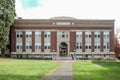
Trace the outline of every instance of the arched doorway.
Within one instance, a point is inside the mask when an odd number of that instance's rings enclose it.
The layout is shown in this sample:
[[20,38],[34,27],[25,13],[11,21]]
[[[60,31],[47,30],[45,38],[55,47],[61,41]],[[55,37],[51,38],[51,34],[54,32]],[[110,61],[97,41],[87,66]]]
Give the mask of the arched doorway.
[[62,56],[67,56],[68,54],[68,45],[64,42],[62,42],[59,46],[59,55]]

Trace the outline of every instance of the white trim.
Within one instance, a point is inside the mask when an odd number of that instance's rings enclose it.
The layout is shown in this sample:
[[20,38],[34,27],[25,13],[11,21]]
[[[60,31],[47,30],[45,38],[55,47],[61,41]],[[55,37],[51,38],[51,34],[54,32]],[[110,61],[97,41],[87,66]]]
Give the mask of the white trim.
[[[20,30],[16,29],[15,31],[21,31],[21,32],[25,31],[25,32],[29,31],[33,32],[32,31],[36,32],[34,31],[60,31],[55,29],[43,30],[36,30],[38,29],[34,30],[24,30],[18,29]],[[69,30],[68,29],[68,31],[69,31]]]

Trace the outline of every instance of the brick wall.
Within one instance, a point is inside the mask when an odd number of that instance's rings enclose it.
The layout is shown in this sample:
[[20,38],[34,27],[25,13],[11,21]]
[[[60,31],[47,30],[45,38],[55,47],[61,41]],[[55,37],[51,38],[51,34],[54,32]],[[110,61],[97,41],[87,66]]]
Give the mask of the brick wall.
[[32,35],[32,52],[35,52],[35,32],[33,30]]
[[56,31],[52,31],[51,34],[51,51],[52,53],[54,49],[56,53],[57,51],[57,32]]
[[82,52],[85,52],[85,32],[82,32],[82,37],[83,35],[82,42]]
[[100,35],[100,42],[101,40],[100,46],[101,50],[99,51],[103,52],[103,40],[104,42],[103,37],[103,32],[100,33],[101,37]]
[[94,52],[95,51],[94,46],[94,40],[95,42],[94,38],[95,40],[94,36],[94,32],[92,32],[91,35],[92,39],[91,37],[91,52]]
[[76,51],[76,32],[70,32],[70,52],[74,52],[75,49]]
[[44,52],[44,31],[42,31],[41,34],[41,52]]
[[11,29],[11,43],[10,41],[11,47],[11,52],[16,52],[16,35],[15,28],[13,26]]

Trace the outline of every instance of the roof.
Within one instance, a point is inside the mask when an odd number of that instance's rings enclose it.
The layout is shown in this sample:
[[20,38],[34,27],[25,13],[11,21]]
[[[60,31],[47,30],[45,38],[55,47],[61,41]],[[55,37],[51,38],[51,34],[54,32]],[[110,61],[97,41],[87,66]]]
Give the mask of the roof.
[[43,27],[47,26],[51,27],[52,26],[69,26],[84,27],[113,27],[114,25],[114,20],[109,20],[105,19],[107,20],[103,19],[104,20],[100,19],[102,20],[95,19],[91,20],[93,19],[79,19],[71,17],[59,16],[61,17],[55,17],[48,19],[16,19],[14,25],[14,26],[19,27],[17,26],[21,27],[19,26],[24,27],[31,27],[29,26],[34,27],[32,26],[36,27],[34,26],[38,27],[43,26],[41,27],[45,26]]

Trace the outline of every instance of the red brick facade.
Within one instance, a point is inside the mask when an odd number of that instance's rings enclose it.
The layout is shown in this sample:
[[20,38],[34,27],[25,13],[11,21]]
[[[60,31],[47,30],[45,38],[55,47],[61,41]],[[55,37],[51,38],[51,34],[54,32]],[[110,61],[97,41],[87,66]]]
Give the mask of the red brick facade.
[[44,52],[44,32],[42,30],[41,34],[41,38],[42,36],[41,40],[42,44],[41,42],[41,52]]
[[32,35],[32,52],[35,52],[35,32],[33,30]]
[[25,48],[26,42],[26,38],[25,34],[26,36],[25,31],[23,31],[23,36],[22,41],[23,47],[22,51],[25,52],[26,52],[26,46]]
[[76,51],[76,32],[70,32],[70,52],[74,52],[75,49]]
[[52,31],[51,34],[52,38],[51,36],[51,52],[57,52],[57,32],[56,31]]
[[[55,53],[59,54],[59,46],[61,46],[57,43],[65,42],[63,43],[67,43],[68,47],[67,47],[69,51],[68,50],[68,55],[72,54],[72,52],[76,51],[77,54],[84,55],[83,53],[84,51],[87,55],[88,54],[90,53],[86,53],[86,44],[85,44],[87,40],[86,41],[85,33],[88,31],[92,32],[91,33],[91,52],[95,52],[95,40],[94,33],[95,31],[99,31],[100,33],[100,53],[103,52],[104,52],[104,39],[103,32],[109,31],[110,35],[109,39],[110,47],[108,52],[112,55],[114,55],[114,20],[82,20],[70,18],[62,19],[56,19],[55,17],[55,19],[31,20],[27,20],[21,19],[15,20],[15,22],[13,26],[11,28],[11,54],[17,54],[16,44],[17,42],[16,32],[18,31],[22,32],[22,51],[21,53],[27,54],[26,51],[26,31],[31,31],[32,33],[31,42],[32,40],[32,46],[31,53],[38,54],[40,53],[36,53],[35,46],[36,41],[35,40],[35,31],[40,31],[41,33],[41,53],[45,54],[46,53],[48,54],[48,52],[46,52],[45,51],[45,40],[48,42],[50,42],[50,51],[49,53],[51,54],[51,52],[57,52]],[[77,39],[76,35],[76,31],[81,31],[82,33],[82,39],[81,37],[82,43],[82,54],[81,52],[77,52],[76,43],[76,39]],[[66,38],[59,38],[59,34],[60,35],[59,31],[68,31],[68,33],[69,37]],[[47,40],[45,38],[45,31],[50,31],[50,41],[49,39]],[[108,55],[108,53],[104,53],[107,55]],[[62,36],[63,37],[65,36],[61,34]]]
[[82,52],[85,52],[85,32],[83,32],[82,37],[83,35],[82,42],[83,46],[82,47]]
[[92,32],[92,36],[91,41],[92,45],[91,43],[92,48],[91,51],[92,52],[96,51],[94,49],[94,32]]

